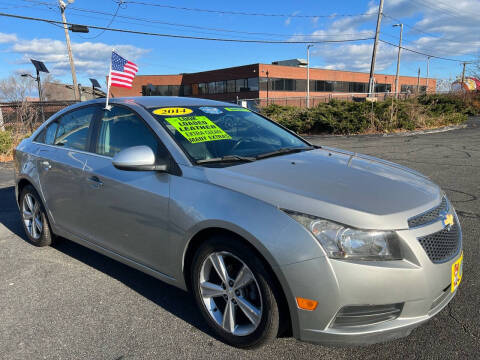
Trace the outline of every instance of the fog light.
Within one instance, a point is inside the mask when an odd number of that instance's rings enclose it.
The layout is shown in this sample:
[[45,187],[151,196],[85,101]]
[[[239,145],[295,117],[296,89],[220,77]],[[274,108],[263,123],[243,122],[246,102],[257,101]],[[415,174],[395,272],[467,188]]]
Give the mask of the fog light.
[[336,316],[334,321],[331,326],[333,328],[338,328],[354,326],[365,326],[396,319],[400,314],[403,308],[403,303],[396,303],[398,304],[375,305],[346,306],[340,309]]

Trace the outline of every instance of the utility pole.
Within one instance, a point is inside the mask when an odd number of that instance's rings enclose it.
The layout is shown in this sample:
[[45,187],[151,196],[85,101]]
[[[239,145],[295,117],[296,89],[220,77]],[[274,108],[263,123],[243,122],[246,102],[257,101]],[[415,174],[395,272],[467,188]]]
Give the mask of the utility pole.
[[467,62],[463,62],[463,65],[462,76],[461,80],[462,88],[464,83],[465,77],[465,71]]
[[308,45],[307,46],[307,101],[306,103],[308,109],[310,105],[310,48],[314,46],[315,45],[310,44]]
[[399,78],[400,60],[402,44],[403,28],[403,24],[395,24],[394,27],[399,26],[400,26],[400,32],[398,50],[397,65],[395,81],[395,99],[398,99],[399,87]]
[[377,48],[380,30],[381,21],[382,15],[383,10],[384,0],[380,0],[380,3],[378,13],[377,21],[375,38],[374,43],[371,64],[369,82],[369,97],[370,97],[374,90],[374,77],[375,65]]
[[[65,15],[65,10],[67,6],[63,0],[58,0],[59,5],[61,13],[66,40],[67,47],[69,58],[72,76],[73,84],[73,88],[75,100],[79,100],[78,89],[75,67],[71,46],[68,27]],[[71,3],[75,0],[68,0],[68,3]]]
[[428,95],[429,77],[429,63],[431,56],[428,56],[427,59],[427,67],[426,84],[426,92]]
[[420,66],[418,69],[417,84],[417,86],[416,91],[418,97],[419,94],[420,78]]

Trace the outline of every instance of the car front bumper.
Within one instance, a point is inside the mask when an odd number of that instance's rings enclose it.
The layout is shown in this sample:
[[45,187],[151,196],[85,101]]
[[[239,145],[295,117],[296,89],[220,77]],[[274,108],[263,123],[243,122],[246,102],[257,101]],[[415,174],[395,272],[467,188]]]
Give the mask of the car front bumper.
[[[455,257],[448,261],[440,264],[432,263],[416,238],[423,234],[438,231],[439,225],[435,224],[415,231],[407,230],[399,232],[409,246],[410,252],[409,260],[387,261],[347,261],[330,259],[326,257],[313,259],[281,267],[282,274],[289,288],[290,297],[289,302],[294,336],[300,340],[330,345],[364,345],[386,341],[407,336],[414,328],[427,321],[445,307],[455,295],[457,290],[451,293],[452,264],[461,257],[461,249]],[[398,318],[370,324],[351,326],[336,326],[335,321],[336,317],[342,307],[355,306],[386,305],[403,304]],[[318,301],[318,307],[312,311],[301,310],[296,305],[294,297],[301,297]]]

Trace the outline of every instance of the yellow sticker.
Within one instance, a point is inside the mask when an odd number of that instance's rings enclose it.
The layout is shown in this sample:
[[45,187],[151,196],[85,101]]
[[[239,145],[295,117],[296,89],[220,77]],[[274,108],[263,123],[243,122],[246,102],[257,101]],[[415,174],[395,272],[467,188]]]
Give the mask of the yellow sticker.
[[451,293],[453,293],[457,288],[461,282],[462,281],[463,271],[463,253],[462,251],[460,258],[452,264],[451,273]]
[[180,117],[166,118],[165,120],[169,123],[187,139],[191,143],[199,143],[220,140],[231,139],[231,136],[224,131],[209,119],[205,116],[188,116],[184,117]]
[[160,108],[153,111],[154,114],[159,115],[167,116],[180,115],[186,115],[192,113],[193,111],[192,109],[180,107],[170,107],[166,108]]

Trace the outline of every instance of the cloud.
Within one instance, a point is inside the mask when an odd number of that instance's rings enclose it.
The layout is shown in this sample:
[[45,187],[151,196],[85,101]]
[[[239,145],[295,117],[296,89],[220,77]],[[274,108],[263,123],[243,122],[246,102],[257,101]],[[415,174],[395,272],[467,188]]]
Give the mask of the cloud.
[[[398,44],[398,28],[393,29],[392,24],[400,22],[411,26],[404,25],[404,47],[421,52],[443,57],[462,57],[467,58],[480,52],[480,46],[478,14],[480,10],[480,0],[457,0],[453,2],[426,0],[421,4],[406,0],[391,0],[385,3],[380,38],[395,44]],[[340,45],[325,44],[316,46],[311,54],[322,59],[326,68],[337,69],[345,69],[359,71],[369,71],[373,42],[369,40],[361,43],[344,43]],[[312,35],[316,40],[337,38],[344,39],[362,38],[373,36],[378,9],[378,4],[370,2],[367,7],[365,15],[340,18],[335,18],[326,28],[315,31],[309,35],[296,35],[295,39],[301,38],[312,40]],[[380,71],[392,65],[396,60],[397,48],[389,45],[380,43],[377,53],[376,70]],[[402,63],[410,61],[424,61],[427,57],[403,50],[402,55]]]
[[[30,63],[30,58],[38,59],[46,63],[48,70],[55,76],[63,76],[70,72],[70,65],[66,45],[64,41],[57,40],[46,38],[33,39],[29,40],[25,39],[18,39],[15,34],[8,34],[0,33],[0,43],[10,43],[11,47],[8,51],[20,56],[14,61],[20,65]],[[131,45],[120,44],[114,45],[98,42],[87,42],[72,42],[72,49],[74,57],[77,76],[82,77],[97,77],[101,78],[107,75],[112,48],[113,48],[121,55],[131,61],[135,62],[139,60],[142,56],[151,50],[141,48]]]
[[12,34],[0,33],[0,43],[9,43],[13,42],[17,40],[17,38],[16,34]]
[[289,26],[291,24],[292,18],[293,17],[297,15],[301,12],[299,11],[295,11],[291,14],[292,16],[292,17],[288,17],[285,21],[285,23],[284,21],[285,26]]

